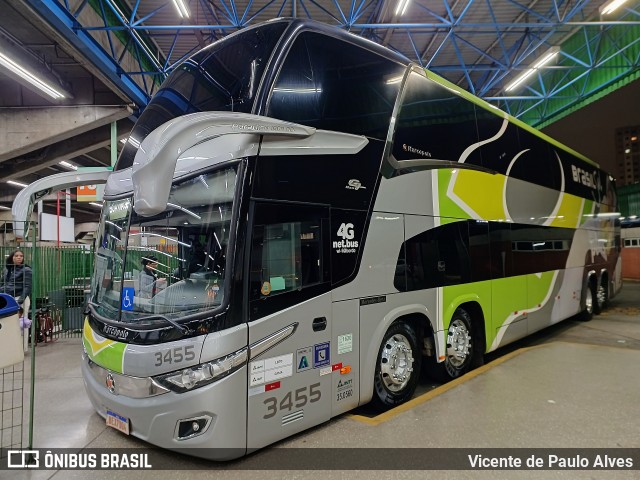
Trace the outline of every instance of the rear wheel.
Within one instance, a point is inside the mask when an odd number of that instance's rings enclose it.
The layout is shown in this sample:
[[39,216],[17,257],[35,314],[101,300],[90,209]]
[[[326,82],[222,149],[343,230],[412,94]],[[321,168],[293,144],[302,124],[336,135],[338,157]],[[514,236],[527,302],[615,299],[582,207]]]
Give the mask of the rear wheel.
[[588,321],[592,320],[594,313],[594,305],[595,293],[594,282],[589,282],[588,287],[585,292],[584,309],[580,315],[580,320],[584,321]]
[[596,302],[598,307],[598,313],[602,312],[607,307],[609,298],[608,297],[608,282],[607,277],[603,275],[600,280],[598,286],[596,298]]
[[386,332],[379,350],[374,381],[374,393],[372,402],[379,408],[386,409],[396,406],[410,399],[415,391],[420,374],[421,358],[418,335],[414,328],[408,323],[400,321],[392,324]]
[[598,316],[604,308],[606,297],[605,290],[597,279],[593,278],[590,284],[590,288],[592,292],[593,300],[593,313]]
[[438,380],[445,382],[460,377],[469,371],[472,365],[474,354],[474,335],[471,318],[467,311],[462,308],[458,308],[455,312],[450,323],[447,336],[446,354],[444,362],[439,363],[431,362],[429,369],[430,375]]

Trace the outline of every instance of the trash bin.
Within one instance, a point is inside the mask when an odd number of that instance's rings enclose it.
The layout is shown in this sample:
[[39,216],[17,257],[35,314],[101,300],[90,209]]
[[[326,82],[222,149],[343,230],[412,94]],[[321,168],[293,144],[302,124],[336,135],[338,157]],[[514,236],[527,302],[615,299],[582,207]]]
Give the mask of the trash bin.
[[22,362],[24,358],[23,346],[19,323],[19,306],[12,296],[5,294],[0,294],[0,369]]

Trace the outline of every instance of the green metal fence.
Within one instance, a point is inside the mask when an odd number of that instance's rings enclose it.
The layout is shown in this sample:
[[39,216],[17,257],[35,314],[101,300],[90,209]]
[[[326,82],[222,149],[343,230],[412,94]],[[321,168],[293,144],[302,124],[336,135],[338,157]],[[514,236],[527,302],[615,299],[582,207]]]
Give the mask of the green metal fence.
[[[50,311],[54,321],[54,337],[69,336],[80,336],[83,320],[83,310],[87,293],[89,289],[93,267],[93,251],[89,245],[54,245],[48,244],[35,246],[37,253],[29,242],[29,246],[22,246],[18,248],[25,254],[25,263],[31,267],[33,272],[31,302],[35,302],[35,309],[41,308],[46,305],[51,305]],[[12,245],[0,246],[0,257],[4,266],[7,256],[17,248]]]
[[[7,256],[17,249],[23,252],[25,264],[30,266],[32,270],[31,306],[27,315],[33,320],[30,330],[23,332],[27,339],[38,340],[29,344],[29,351],[25,355],[25,361],[0,370],[0,458],[4,457],[8,448],[23,448],[26,442],[28,448],[33,447],[35,363],[39,341],[53,341],[61,337],[80,337],[82,328],[85,299],[90,286],[93,267],[93,252],[91,247],[83,245],[72,245],[40,244],[37,240],[36,225],[30,223],[28,238],[19,245],[14,236],[13,225],[7,221],[0,235],[0,239],[4,244],[0,246],[0,272],[5,270]],[[53,320],[53,328],[50,336],[43,336],[38,327],[39,308],[50,305],[49,312]],[[26,381],[30,365],[30,382]],[[29,387],[28,404],[25,388]]]

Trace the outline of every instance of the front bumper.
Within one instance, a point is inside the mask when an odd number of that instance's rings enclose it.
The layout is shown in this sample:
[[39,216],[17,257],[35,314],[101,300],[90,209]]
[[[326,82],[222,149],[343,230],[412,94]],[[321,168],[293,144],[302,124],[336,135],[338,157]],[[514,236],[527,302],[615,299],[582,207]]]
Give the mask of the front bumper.
[[[114,373],[100,367],[92,368],[88,357],[83,355],[82,372],[86,390],[91,402],[98,413],[105,418],[109,410],[129,419],[131,435],[157,446],[190,455],[215,460],[226,460],[240,457],[246,453],[246,419],[247,377],[246,366],[221,380],[189,392],[179,394],[165,389],[148,379],[136,378]],[[180,422],[204,417],[209,419],[206,428],[189,438],[179,439],[178,434]],[[146,383],[150,388],[152,395],[140,397],[140,387]],[[106,377],[110,373],[115,380],[114,394],[109,390]],[[106,372],[104,380],[100,380],[100,372]],[[139,396],[134,399],[126,394]],[[238,398],[246,399],[239,403]]]

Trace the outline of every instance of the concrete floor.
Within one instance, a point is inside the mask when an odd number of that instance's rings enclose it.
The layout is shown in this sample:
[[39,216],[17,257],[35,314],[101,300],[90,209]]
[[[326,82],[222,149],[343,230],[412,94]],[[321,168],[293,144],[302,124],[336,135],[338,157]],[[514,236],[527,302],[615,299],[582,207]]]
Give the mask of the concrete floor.
[[[417,398],[394,410],[372,418],[365,408],[346,414],[277,444],[276,448],[404,448],[468,447],[473,448],[633,448],[640,463],[640,283],[627,282],[608,310],[588,323],[569,320],[488,356],[486,365],[459,380],[437,388],[425,378]],[[140,448],[148,445],[105,426],[104,420],[94,412],[85,393],[80,372],[80,339],[67,339],[37,348],[35,394],[34,446],[41,448]],[[274,458],[271,448],[230,464],[215,464],[168,452],[164,455],[176,471],[34,471],[30,472],[0,471],[0,478],[66,479],[95,478],[113,479],[206,478],[244,479],[257,477],[278,478],[328,478],[371,479],[372,475],[378,478],[426,478],[430,476],[446,479],[482,478],[493,479],[530,478],[640,478],[639,471],[566,470],[562,471],[462,471],[449,470],[436,472],[388,470],[339,471],[264,470],[264,462]],[[386,455],[395,455],[391,450],[380,450],[375,461]],[[29,367],[25,365],[26,377],[30,376]]]

